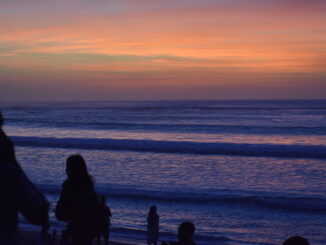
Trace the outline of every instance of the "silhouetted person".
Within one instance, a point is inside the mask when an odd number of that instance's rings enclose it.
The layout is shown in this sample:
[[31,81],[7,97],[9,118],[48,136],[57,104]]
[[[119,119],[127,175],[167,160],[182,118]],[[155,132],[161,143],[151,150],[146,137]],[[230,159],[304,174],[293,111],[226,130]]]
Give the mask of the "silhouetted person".
[[49,204],[46,199],[38,190],[27,177],[17,161],[16,160],[14,147],[11,141],[2,129],[3,119],[1,112],[0,113],[0,194],[1,198],[0,207],[0,245],[14,245],[19,244],[19,237],[17,224],[18,222],[18,213],[21,213],[30,223],[46,227],[48,226],[48,210]]
[[[63,184],[60,197],[56,207],[56,216],[58,220],[68,222],[67,229],[65,235],[69,234],[72,238],[75,245],[89,245],[95,237],[99,236],[99,230],[103,226],[97,220],[100,208],[101,207],[94,189],[92,177],[88,173],[85,161],[80,155],[73,155],[67,158],[66,167],[67,179]],[[93,226],[95,225],[102,226],[99,228]]]
[[309,245],[309,242],[304,238],[300,236],[294,236],[289,238],[282,244],[285,245]]
[[147,221],[147,243],[148,245],[152,245],[152,244],[156,245],[158,240],[159,234],[159,216],[157,213],[157,207],[155,206],[151,206],[148,214]]
[[100,239],[102,235],[103,237],[106,245],[110,244],[109,243],[109,233],[110,219],[112,216],[112,214],[109,206],[106,205],[106,199],[104,196],[100,196],[99,198],[102,205],[102,213],[104,221],[103,226],[103,230],[101,234],[100,235],[97,240],[98,242],[99,245],[100,243]]
[[[179,241],[177,242],[170,242],[169,245],[196,245],[196,244],[192,239],[193,236],[195,232],[195,227],[193,223],[191,222],[184,222],[180,224],[178,230],[178,235]],[[168,243],[163,241],[162,244],[163,245],[167,245]]]

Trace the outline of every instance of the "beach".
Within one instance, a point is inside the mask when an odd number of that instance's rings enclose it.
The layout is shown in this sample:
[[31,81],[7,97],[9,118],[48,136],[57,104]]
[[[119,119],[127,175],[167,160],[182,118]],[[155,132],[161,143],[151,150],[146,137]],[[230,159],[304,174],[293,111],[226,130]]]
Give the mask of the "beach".
[[[27,230],[21,230],[20,233],[21,245],[38,245],[41,240],[40,237],[41,236],[39,232]],[[61,238],[60,234],[58,234],[55,236],[52,235],[54,234],[47,233],[50,237],[51,235],[51,245],[59,245],[60,243]],[[132,242],[112,241],[110,241],[110,244],[113,245],[138,245],[142,243]],[[92,244],[94,244],[98,245],[97,240],[95,239]],[[104,242],[105,241],[101,240],[101,244],[104,244]],[[49,239],[44,239],[45,241],[49,241]]]
[[[209,245],[218,244],[241,245],[245,244],[268,245],[280,244],[287,238],[294,235],[301,235],[308,238],[314,245],[326,244],[326,186],[324,182],[326,157],[326,100],[316,101],[203,101],[85,102],[4,105],[2,109],[6,122],[4,129],[15,143],[18,160],[29,177],[46,196],[51,204],[50,211],[51,231],[63,229],[66,224],[55,219],[54,210],[60,194],[62,184],[66,178],[65,165],[67,157],[73,154],[80,154],[85,158],[90,174],[94,177],[96,192],[106,197],[112,212],[111,233],[113,241],[126,241],[137,244],[144,244],[146,240],[146,219],[150,205],[157,205],[160,221],[160,240],[177,240],[178,225],[185,221],[192,221],[196,227],[194,239],[198,244]],[[37,228],[20,219],[20,229],[38,232]]]

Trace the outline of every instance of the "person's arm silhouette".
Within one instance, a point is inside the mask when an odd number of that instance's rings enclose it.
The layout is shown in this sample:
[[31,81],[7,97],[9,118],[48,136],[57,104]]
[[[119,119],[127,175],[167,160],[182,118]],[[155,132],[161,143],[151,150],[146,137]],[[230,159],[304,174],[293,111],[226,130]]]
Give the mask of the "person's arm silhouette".
[[48,212],[49,204],[45,198],[35,187],[21,169],[17,168],[13,171],[12,180],[12,184],[14,196],[15,200],[17,204],[17,207],[21,214],[31,223],[37,225],[48,225]]

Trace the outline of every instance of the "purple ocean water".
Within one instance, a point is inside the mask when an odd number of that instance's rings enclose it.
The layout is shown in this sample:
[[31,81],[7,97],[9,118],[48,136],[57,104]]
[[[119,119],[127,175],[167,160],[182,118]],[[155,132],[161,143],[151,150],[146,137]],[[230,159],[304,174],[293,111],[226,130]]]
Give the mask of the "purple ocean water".
[[[65,179],[65,159],[71,154],[81,153],[86,160],[91,174],[96,180],[96,188],[99,193],[106,195],[113,214],[111,230],[113,239],[123,239],[133,238],[141,243],[145,243],[146,217],[150,205],[157,205],[160,218],[161,240],[175,240],[178,223],[190,220],[196,224],[196,244],[228,244],[232,245],[249,244],[281,244],[288,236],[299,235],[307,237],[313,245],[326,244],[326,100],[309,101],[177,101],[52,103],[6,104],[1,106],[6,120],[5,130],[15,142],[18,161],[32,180],[46,195],[52,204],[52,229],[61,229],[65,224],[54,220],[53,209],[58,198],[62,183]],[[22,226],[33,229],[22,220]]]

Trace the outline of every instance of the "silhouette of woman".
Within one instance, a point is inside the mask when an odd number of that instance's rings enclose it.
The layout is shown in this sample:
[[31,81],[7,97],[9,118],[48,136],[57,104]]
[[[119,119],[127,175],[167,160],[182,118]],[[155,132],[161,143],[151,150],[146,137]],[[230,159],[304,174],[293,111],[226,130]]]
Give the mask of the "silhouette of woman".
[[40,192],[38,190],[28,178],[16,160],[14,146],[10,140],[2,129],[3,119],[0,110],[0,194],[1,198],[0,207],[0,240],[2,245],[14,245],[19,244],[19,237],[17,224],[18,222],[18,213],[20,213],[32,224],[48,227],[48,210],[49,204],[44,195]]
[[68,158],[66,164],[66,173],[68,178],[63,184],[60,197],[56,207],[56,216],[58,220],[68,222],[66,235],[67,234],[72,237],[74,245],[90,245],[92,241],[97,235],[90,225],[94,222],[94,210],[98,209],[99,205],[99,201],[94,189],[92,177],[88,173],[85,161],[81,155],[73,155]]
[[159,216],[156,211],[157,211],[157,207],[155,206],[151,206],[148,214],[147,221],[147,244],[149,245],[153,245],[151,244],[157,245],[157,243],[159,235]]

